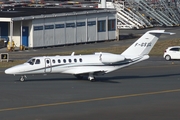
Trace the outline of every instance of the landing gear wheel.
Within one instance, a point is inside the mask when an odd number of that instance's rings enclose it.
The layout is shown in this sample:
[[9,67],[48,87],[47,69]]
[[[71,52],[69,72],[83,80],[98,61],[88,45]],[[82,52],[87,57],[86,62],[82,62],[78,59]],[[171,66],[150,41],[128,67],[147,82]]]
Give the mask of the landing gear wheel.
[[166,55],[165,58],[167,61],[171,60],[171,57],[168,55]]
[[21,76],[19,80],[22,82],[24,82],[26,77],[27,76]]
[[96,79],[92,76],[89,76],[88,79],[92,82],[96,81],[94,80]]
[[95,82],[95,79],[91,79],[90,82]]

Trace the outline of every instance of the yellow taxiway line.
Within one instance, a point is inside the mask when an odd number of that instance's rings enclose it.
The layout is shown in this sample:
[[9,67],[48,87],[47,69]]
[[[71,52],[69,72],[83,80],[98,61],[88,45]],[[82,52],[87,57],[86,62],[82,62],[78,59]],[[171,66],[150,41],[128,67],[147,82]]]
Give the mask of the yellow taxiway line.
[[166,90],[162,91],[150,92],[143,93],[131,94],[127,95],[115,96],[108,97],[96,98],[90,99],[80,100],[65,102],[61,102],[46,104],[36,105],[28,106],[20,107],[8,108],[0,109],[0,112],[10,111],[17,110],[30,109],[35,108],[46,107],[55,106],[64,105],[71,104],[84,103],[98,101],[108,100],[117,99],[125,98],[134,97],[143,96],[150,95],[163,94],[167,93],[180,92],[180,89],[173,89],[171,90]]

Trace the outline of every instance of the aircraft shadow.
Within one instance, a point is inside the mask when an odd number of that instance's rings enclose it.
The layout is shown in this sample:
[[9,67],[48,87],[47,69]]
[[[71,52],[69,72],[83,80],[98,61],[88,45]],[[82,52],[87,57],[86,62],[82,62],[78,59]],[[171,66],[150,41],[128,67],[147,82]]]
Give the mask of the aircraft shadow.
[[151,75],[143,76],[141,75],[137,76],[139,75],[130,76],[132,75],[128,76],[120,76],[106,77],[100,78],[104,80],[104,81],[109,80],[116,80],[129,79],[137,79],[150,78],[161,78],[165,77],[178,76],[180,75],[180,73],[176,73],[172,74],[168,74],[156,75]]
[[[123,80],[128,79],[126,80],[130,79],[128,80],[132,79],[130,80],[134,79],[153,78],[160,78],[167,77],[176,76],[180,75],[180,73],[176,73],[172,74],[168,74],[154,75],[149,75],[145,76],[141,75],[135,75],[121,76],[123,75],[117,76],[99,76],[95,78],[97,79],[93,82],[99,82],[114,83],[121,83],[120,80]],[[26,83],[26,81],[30,82],[45,81],[70,81],[68,82],[73,81],[90,81],[86,78],[80,79],[78,79],[74,77],[57,78],[35,78],[35,75],[34,78],[29,78],[28,80],[28,77],[25,81]]]

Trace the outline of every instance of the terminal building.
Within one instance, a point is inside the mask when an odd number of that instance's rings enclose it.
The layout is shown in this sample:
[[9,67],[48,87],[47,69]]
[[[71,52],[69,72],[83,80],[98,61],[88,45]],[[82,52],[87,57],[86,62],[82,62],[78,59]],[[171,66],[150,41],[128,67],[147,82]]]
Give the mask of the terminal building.
[[82,43],[114,40],[116,39],[116,10],[114,9],[80,8],[15,8],[8,10],[0,10],[0,38],[10,42],[14,41],[15,45],[18,47],[22,45],[31,48],[41,47],[65,45]]

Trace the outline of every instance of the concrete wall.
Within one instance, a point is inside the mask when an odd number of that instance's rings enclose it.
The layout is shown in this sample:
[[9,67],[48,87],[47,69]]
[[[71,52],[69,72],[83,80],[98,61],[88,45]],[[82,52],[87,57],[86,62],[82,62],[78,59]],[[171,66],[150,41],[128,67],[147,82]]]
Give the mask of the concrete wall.
[[[116,14],[115,12],[103,11],[99,10],[102,12],[96,11],[87,11],[68,13],[59,14],[51,15],[51,14],[44,16],[41,15],[37,16],[27,16],[23,18],[19,17],[11,19],[7,19],[7,27],[8,25],[7,34],[6,38],[7,37],[11,38],[10,35],[10,24],[12,19],[13,21],[13,33],[12,40],[14,40],[16,46],[19,47],[22,43],[27,45],[29,47],[37,47],[52,46],[61,45],[72,44],[90,42],[103,41],[116,39],[116,26],[115,24],[115,29],[111,30],[108,29],[109,20],[112,20],[116,21]],[[25,28],[22,31],[24,35],[22,39],[21,38],[21,26]],[[26,36],[24,31],[27,31],[26,29],[28,29],[28,36],[27,35]],[[104,27],[105,28],[99,30],[103,25]],[[26,41],[27,39],[25,38],[28,38],[28,42]]]
[[[32,46],[32,40],[33,42],[32,33],[32,29],[31,31],[32,27],[31,24],[32,26],[32,21],[30,20],[26,20],[28,21],[22,21],[22,24],[21,21],[17,21],[13,22],[13,34],[12,39],[14,42],[16,46],[17,47],[18,47],[22,44],[21,39],[21,24],[23,26],[27,26],[29,29],[29,37],[28,38],[29,42],[29,46]],[[10,34],[10,29],[9,31],[9,36]],[[10,36],[9,37],[10,39]]]
[[33,20],[32,23],[33,34],[33,38],[32,47],[44,46],[44,19],[35,19],[37,20]]
[[65,34],[66,32],[65,27],[66,17],[61,17],[59,18],[55,18],[55,31],[54,36],[55,34],[54,38],[55,42],[54,41],[55,45],[61,45],[66,44],[66,38]]
[[[116,16],[114,14],[104,13],[96,13],[94,14],[82,14],[80,15],[76,14],[63,16],[57,17],[38,19],[32,20],[32,30],[33,42],[29,42],[31,43],[30,47],[35,47],[52,46],[70,44],[82,43],[87,42],[100,41],[116,39],[116,30],[110,31],[108,31],[108,20],[111,19],[115,19]],[[104,31],[98,31],[98,25],[99,21],[105,21],[105,27]]]
[[21,22],[19,21],[15,22],[13,22],[13,35],[12,40],[14,41],[15,45],[19,47],[20,45],[20,40],[21,32],[20,34],[21,29],[20,26],[21,26]]
[[97,35],[97,17],[94,17],[94,15],[88,15],[87,24],[87,42],[97,41],[98,40]]
[[76,43],[82,43],[87,42],[87,27],[86,23],[87,25],[86,20],[87,16],[85,15],[80,15],[82,16],[77,16],[76,19],[76,37],[75,35],[76,39]]

